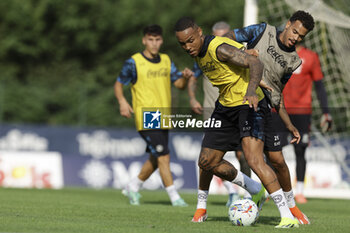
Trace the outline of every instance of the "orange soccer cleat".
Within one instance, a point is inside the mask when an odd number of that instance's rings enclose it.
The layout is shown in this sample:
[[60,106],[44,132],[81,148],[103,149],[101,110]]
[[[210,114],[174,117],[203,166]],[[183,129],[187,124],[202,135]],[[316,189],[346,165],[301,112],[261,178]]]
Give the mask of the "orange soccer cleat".
[[290,210],[293,216],[297,219],[300,224],[310,224],[310,222],[306,215],[300,211],[300,209],[296,206],[292,208],[290,208]]
[[193,219],[192,217],[192,222],[204,222],[207,218],[207,214],[206,209],[197,209],[195,213]]

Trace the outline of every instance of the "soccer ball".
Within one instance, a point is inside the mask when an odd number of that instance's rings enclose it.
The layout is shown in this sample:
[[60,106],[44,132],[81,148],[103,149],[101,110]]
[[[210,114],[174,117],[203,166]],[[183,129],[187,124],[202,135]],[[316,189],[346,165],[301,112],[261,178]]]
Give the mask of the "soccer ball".
[[250,226],[256,223],[257,220],[259,215],[258,207],[257,206],[252,200],[248,199],[242,199],[236,201],[229,207],[228,214],[229,220],[231,221],[233,225],[238,226]]

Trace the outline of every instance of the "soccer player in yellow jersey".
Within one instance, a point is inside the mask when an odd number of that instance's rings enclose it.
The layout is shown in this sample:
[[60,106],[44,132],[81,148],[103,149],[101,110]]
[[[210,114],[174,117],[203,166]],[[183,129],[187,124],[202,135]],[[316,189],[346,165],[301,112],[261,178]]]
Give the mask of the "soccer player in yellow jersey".
[[[190,98],[190,104],[194,112],[198,114],[203,114],[203,119],[206,120],[210,117],[215,107],[215,103],[219,95],[219,89],[213,86],[209,80],[205,75],[202,75],[202,72],[198,66],[196,62],[195,62],[192,70],[195,74],[188,81],[188,94]],[[238,161],[240,165],[240,170],[246,175],[250,177],[251,175],[251,170],[244,156],[241,148],[237,148],[235,152]],[[227,22],[219,21],[213,25],[212,30],[212,35],[217,36],[223,36],[230,31],[230,26]],[[239,196],[233,184],[229,181],[223,180],[223,184],[226,188],[228,192],[229,196],[226,205],[228,207],[235,201],[239,199]],[[203,87],[204,95],[203,106],[197,101],[195,93],[197,89],[197,81],[201,75],[203,78]],[[244,197],[251,198],[250,194],[246,190]]]
[[241,186],[252,194],[252,198],[257,204],[260,210],[265,198],[264,189],[258,182],[254,181],[239,171],[230,163],[223,159],[225,152],[236,148],[240,142],[249,165],[262,182],[270,195],[273,199],[280,212],[283,223],[288,222],[287,227],[299,227],[298,220],[294,219],[288,207],[287,202],[275,173],[264,161],[263,152],[265,135],[264,128],[267,121],[271,119],[271,114],[259,84],[262,77],[263,65],[257,58],[242,51],[243,45],[228,38],[203,35],[201,28],[190,18],[184,17],[179,19],[175,25],[175,30],[177,39],[182,48],[195,59],[198,65],[214,86],[219,87],[219,97],[214,111],[211,117],[222,121],[221,128],[211,130],[205,133],[199,158],[200,176],[197,209],[192,222],[202,222],[207,218],[206,203],[209,187],[213,174]]
[[[137,130],[146,142],[147,146],[146,151],[150,153],[149,159],[144,164],[138,176],[132,179],[123,192],[129,199],[131,205],[139,205],[141,196],[138,191],[142,185],[158,167],[163,183],[173,206],[187,206],[186,202],[179,195],[173,183],[173,179],[170,169],[170,156],[168,146],[168,130],[164,130],[157,126],[151,121],[156,121],[159,116],[157,110],[161,109],[167,111],[171,108],[171,82],[178,88],[182,89],[186,86],[187,80],[192,74],[191,70],[187,68],[182,72],[178,72],[174,64],[166,54],[158,53],[163,42],[162,33],[162,28],[158,25],[151,25],[144,28],[142,42],[145,47],[144,51],[136,54],[126,61],[114,85],[115,95],[119,103],[120,109],[120,114],[125,117],[130,118],[134,112],[135,121]],[[123,94],[123,85],[127,85],[131,82],[132,98],[132,106],[128,103]],[[144,111],[147,107],[156,110],[151,120],[150,125],[144,125]]]

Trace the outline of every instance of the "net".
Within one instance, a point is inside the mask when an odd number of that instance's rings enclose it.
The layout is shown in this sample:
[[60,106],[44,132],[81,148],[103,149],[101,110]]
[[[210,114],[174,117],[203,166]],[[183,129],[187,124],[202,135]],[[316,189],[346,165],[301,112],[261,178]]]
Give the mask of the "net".
[[[258,5],[259,11],[258,16],[259,22],[266,22],[272,25],[279,27],[283,25],[296,10],[304,10],[310,13],[315,19],[315,29],[307,35],[304,42],[304,46],[318,53],[324,77],[323,81],[327,92],[329,106],[333,119],[333,126],[331,131],[325,135],[320,133],[320,128],[319,124],[322,112],[315,90],[313,90],[312,95],[313,100],[312,105],[313,110],[312,115],[312,133],[315,139],[312,143],[321,145],[329,151],[323,158],[320,153],[314,153],[315,161],[325,161],[329,165],[333,160],[342,166],[342,179],[350,183],[350,149],[349,145],[350,129],[350,94],[349,90],[350,84],[350,8],[349,4],[342,0],[337,0],[329,1],[332,7],[319,0],[259,0]],[[339,149],[335,149],[337,145],[341,145],[341,149],[346,150],[342,154]],[[312,156],[310,151],[308,159]]]
[[[321,64],[324,77],[323,81],[325,85],[327,93],[330,110],[334,121],[334,125],[329,135],[327,135],[333,138],[339,138],[350,135],[350,94],[349,90],[350,78],[350,17],[340,11],[330,7],[321,1],[309,0],[263,0],[258,1],[259,13],[259,20],[278,27],[285,23],[292,14],[297,10],[304,10],[310,13],[314,18],[316,22],[314,30],[307,35],[304,42],[305,46],[318,53]],[[314,125],[318,128],[322,112],[315,92],[313,89],[313,113],[312,117]],[[345,5],[348,9],[350,13],[350,7]]]

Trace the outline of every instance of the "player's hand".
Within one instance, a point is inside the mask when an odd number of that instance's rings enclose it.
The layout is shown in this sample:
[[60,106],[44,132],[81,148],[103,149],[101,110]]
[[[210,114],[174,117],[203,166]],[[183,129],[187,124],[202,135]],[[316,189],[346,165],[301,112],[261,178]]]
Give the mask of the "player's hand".
[[245,50],[245,52],[251,55],[258,57],[259,53],[258,50],[254,49],[249,49]]
[[259,100],[257,95],[254,91],[254,94],[250,94],[246,93],[246,94],[243,98],[243,103],[242,101],[243,105],[247,100],[249,104],[250,109],[251,108],[254,108],[254,111],[257,111],[258,110],[258,106]]
[[131,117],[134,112],[132,108],[127,101],[122,102],[120,104],[120,108],[119,108],[121,116],[128,118],[132,118]]
[[328,113],[326,113],[322,115],[320,124],[322,132],[324,133],[329,131],[331,129],[332,125],[332,118],[330,114]]
[[190,69],[186,67],[182,72],[182,76],[186,79],[188,80],[191,76],[194,76],[194,72]]
[[286,128],[289,130],[293,137],[291,141],[289,142],[291,143],[295,143],[295,141],[297,145],[299,143],[301,138],[300,134],[298,130],[294,125],[291,125]]
[[259,86],[264,88],[268,90],[269,91],[273,92],[273,88],[268,85],[265,81],[261,80],[259,84]]
[[191,98],[190,103],[192,110],[197,114],[202,114],[203,112],[203,108],[201,104],[194,98]]

